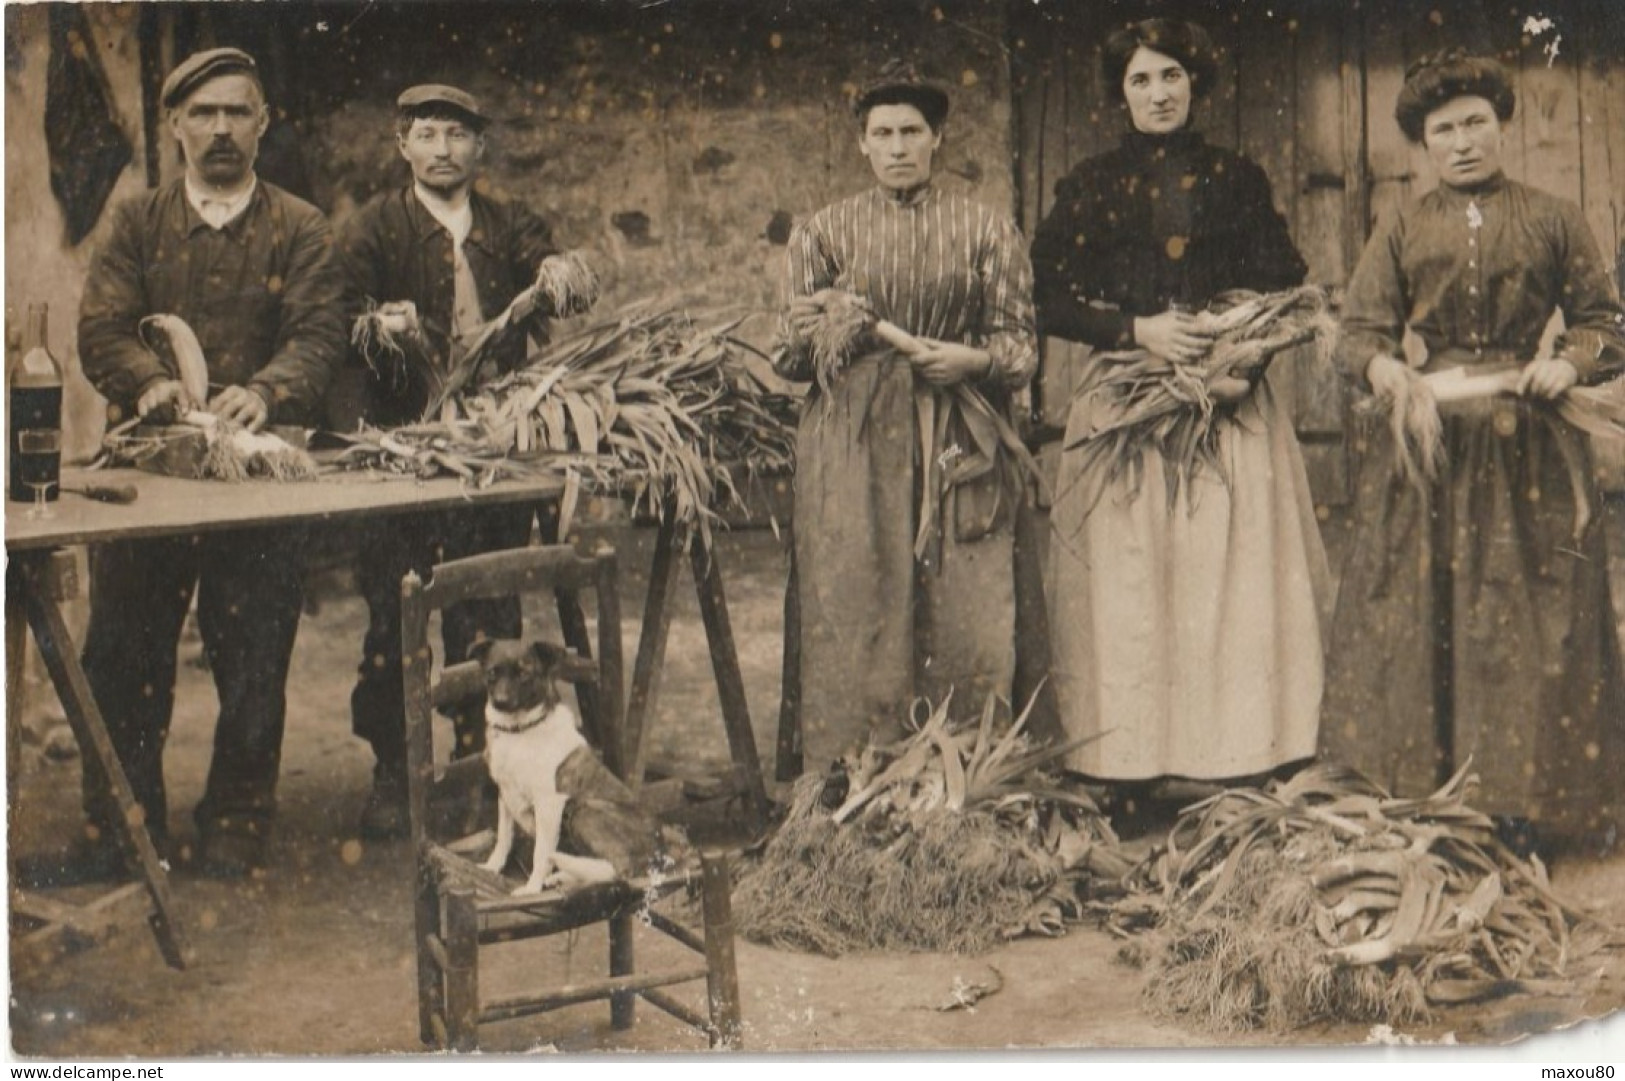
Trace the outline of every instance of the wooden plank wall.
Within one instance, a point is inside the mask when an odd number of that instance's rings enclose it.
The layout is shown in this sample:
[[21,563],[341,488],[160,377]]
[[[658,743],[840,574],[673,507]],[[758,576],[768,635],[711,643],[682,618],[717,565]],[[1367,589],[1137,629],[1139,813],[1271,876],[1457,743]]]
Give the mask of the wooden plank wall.
[[[1216,92],[1198,109],[1196,123],[1211,142],[1240,149],[1268,171],[1276,200],[1317,283],[1342,287],[1376,223],[1436,183],[1425,154],[1402,137],[1392,114],[1407,64],[1428,51],[1458,44],[1497,55],[1518,78],[1519,106],[1507,136],[1508,175],[1581,203],[1606,259],[1613,260],[1625,241],[1625,7],[1608,0],[1554,0],[1539,7],[1553,28],[1537,34],[1524,30],[1531,10],[1499,0],[1367,0],[1347,5],[1310,0],[1179,0],[1155,5],[1093,0],[1086,4],[1012,4],[1010,24],[1019,217],[1031,231],[1050,208],[1055,182],[1080,160],[1115,145],[1126,120],[1099,86],[1097,47],[1113,26],[1155,12],[1202,22],[1225,52]],[[1305,349],[1291,364],[1278,364],[1271,380],[1292,402],[1318,502],[1336,504],[1347,500],[1348,463],[1342,440],[1350,394],[1335,373]],[[1044,424],[1063,425],[1071,384],[1084,350],[1065,343],[1047,343],[1039,396]],[[1613,487],[1625,478],[1625,458],[1616,447],[1598,449]]]

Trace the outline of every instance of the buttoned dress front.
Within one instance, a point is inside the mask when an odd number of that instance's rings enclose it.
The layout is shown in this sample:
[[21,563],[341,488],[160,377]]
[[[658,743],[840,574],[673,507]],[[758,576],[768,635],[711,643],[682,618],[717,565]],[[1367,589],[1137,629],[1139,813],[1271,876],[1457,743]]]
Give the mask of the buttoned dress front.
[[[1442,405],[1445,457],[1439,478],[1423,491],[1399,477],[1385,421],[1368,426],[1356,497],[1356,529],[1330,631],[1324,755],[1358,766],[1398,794],[1423,795],[1442,774],[1470,757],[1483,785],[1474,804],[1486,812],[1535,819],[1555,834],[1602,830],[1615,814],[1625,745],[1625,683],[1608,578],[1602,512],[1586,438],[1544,403],[1506,397]],[[1553,311],[1561,311],[1565,327],[1554,352],[1574,365],[1583,383],[1597,383],[1625,370],[1620,304],[1579,207],[1501,176],[1473,192],[1440,187],[1401,211],[1372,238],[1349,285],[1341,362],[1359,383],[1373,355],[1401,356],[1401,335],[1408,326],[1427,348],[1422,371],[1503,371],[1533,359]]]
[[[925,493],[932,461],[949,464],[974,448],[966,431],[951,422],[943,439],[920,438],[921,403],[939,417],[950,408],[951,394],[917,379],[908,360],[894,349],[874,345],[846,364],[825,394],[815,384],[799,424],[794,498],[793,637],[800,653],[788,660],[786,695],[799,712],[806,768],[818,770],[868,734],[896,735],[916,694],[941,702],[951,688],[957,713],[980,711],[989,693],[1009,698],[1014,669],[1014,508],[1023,488],[1008,458],[998,454],[991,470],[953,486],[941,503]],[[928,186],[901,194],[877,187],[825,208],[795,230],[789,245],[789,293],[796,298],[834,287],[867,299],[878,315],[914,335],[985,348],[993,359],[990,373],[975,383],[996,409],[1008,410],[1012,392],[1028,383],[1036,366],[1029,263],[1019,235],[1010,221],[965,197]],[[807,379],[813,369],[809,342],[790,342],[788,375]],[[926,550],[916,559],[922,513],[930,517]]]

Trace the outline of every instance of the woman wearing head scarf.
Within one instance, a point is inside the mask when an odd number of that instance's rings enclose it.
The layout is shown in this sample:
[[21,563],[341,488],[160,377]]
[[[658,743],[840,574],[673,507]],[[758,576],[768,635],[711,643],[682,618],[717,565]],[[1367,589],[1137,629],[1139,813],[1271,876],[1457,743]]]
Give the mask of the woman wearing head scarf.
[[[1262,773],[1314,755],[1322,681],[1318,594],[1330,582],[1289,415],[1265,383],[1233,379],[1211,387],[1221,415],[1218,450],[1223,469],[1201,468],[1171,501],[1164,474],[1175,467],[1151,446],[1095,499],[1085,497],[1083,454],[1063,453],[1052,514],[1050,605],[1054,679],[1068,737],[1097,737],[1070,756],[1072,769],[1120,784],[1170,776],[1217,779]],[[1212,343],[1191,314],[1224,290],[1274,291],[1298,285],[1306,273],[1260,167],[1239,154],[1208,144],[1191,126],[1192,106],[1213,89],[1216,50],[1196,25],[1161,18],[1134,23],[1112,34],[1102,49],[1104,88],[1123,105],[1129,126],[1118,147],[1080,164],[1057,185],[1055,205],[1038,230],[1032,249],[1037,311],[1043,333],[1094,347],[1079,398],[1106,375],[1111,353],[1140,349],[1178,363],[1198,362]],[[1089,422],[1082,403],[1069,416],[1068,445]]]
[[[895,736],[916,694],[940,703],[951,687],[957,714],[981,709],[989,693],[1010,696],[1014,659],[1012,513],[1022,488],[1006,452],[977,411],[965,409],[959,388],[973,389],[995,410],[1008,411],[1011,393],[1028,383],[1036,366],[1030,268],[1022,241],[1009,219],[934,183],[933,168],[949,106],[947,93],[895,60],[857,96],[858,144],[874,172],[875,186],[814,213],[791,236],[788,255],[787,364],[793,378],[816,378],[799,427],[794,501],[794,560],[786,629],[800,654],[786,658],[786,708],[799,708],[806,765],[819,771],[868,733]],[[859,311],[866,327],[843,352],[828,347],[835,323]],[[874,328],[877,319],[919,340],[917,348],[903,349]]]
[[[1508,840],[1532,848],[1531,821],[1553,835],[1603,829],[1618,782],[1625,698],[1599,502],[1585,437],[1558,417],[1552,403],[1572,387],[1600,381],[1625,368],[1620,305],[1579,207],[1506,178],[1500,160],[1515,95],[1506,72],[1493,60],[1455,52],[1428,57],[1410,68],[1395,115],[1406,137],[1426,148],[1441,183],[1377,230],[1349,285],[1342,359],[1350,376],[1386,403],[1412,402],[1427,416],[1435,407],[1429,384],[1446,372],[1464,376],[1511,372],[1511,394],[1438,404],[1443,453],[1431,479],[1408,481],[1387,431],[1371,434],[1356,496],[1357,530],[1332,622],[1323,746],[1327,756],[1355,764],[1400,794],[1419,795],[1470,757],[1482,783],[1477,806],[1499,817]],[[1546,324],[1560,309],[1565,327],[1550,358],[1535,356]],[[1400,338],[1408,327],[1427,348],[1419,369],[1405,361]]]

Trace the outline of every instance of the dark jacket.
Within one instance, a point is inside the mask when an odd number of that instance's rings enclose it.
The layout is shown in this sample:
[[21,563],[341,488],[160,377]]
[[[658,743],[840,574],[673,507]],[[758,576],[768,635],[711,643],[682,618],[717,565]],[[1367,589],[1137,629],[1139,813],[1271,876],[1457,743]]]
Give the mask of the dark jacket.
[[1207,144],[1197,132],[1158,137],[1132,132],[1113,150],[1080,163],[1057,184],[1055,203],[1037,230],[1032,250],[1039,332],[1107,349],[1132,348],[1132,318],[1164,312],[1172,302],[1198,309],[1220,291],[1241,288],[1267,292],[1300,284],[1307,270],[1273,204],[1268,178],[1259,166],[1233,151]]
[[[344,307],[347,326],[374,304],[413,301],[435,356],[443,363],[448,356],[454,301],[454,252],[451,234],[427,211],[409,186],[383,193],[365,205],[339,228],[337,246],[344,279]],[[483,319],[499,315],[519,292],[533,283],[541,260],[557,252],[547,224],[523,207],[471,192],[472,226],[464,248],[478,291]],[[423,384],[380,370],[367,379],[364,413],[372,423],[391,425],[416,418],[427,403]],[[525,359],[526,335],[516,332],[497,344],[497,367],[505,372],[521,365]],[[353,417],[342,416],[343,406],[330,405],[330,420],[337,426],[353,426]],[[536,335],[545,334],[545,311],[539,311],[526,328]],[[366,363],[352,350],[350,378]]]
[[187,201],[183,178],[118,206],[108,239],[94,258],[81,303],[77,339],[83,371],[98,391],[119,409],[129,411],[151,383],[176,376],[141,340],[137,324],[147,314],[169,313],[180,317],[195,331],[207,361],[211,385],[247,385],[267,400],[273,422],[306,423],[314,420],[334,369],[343,360],[346,330],[335,302],[340,286],[328,223],[317,209],[261,179],[247,209],[221,231],[209,227]]

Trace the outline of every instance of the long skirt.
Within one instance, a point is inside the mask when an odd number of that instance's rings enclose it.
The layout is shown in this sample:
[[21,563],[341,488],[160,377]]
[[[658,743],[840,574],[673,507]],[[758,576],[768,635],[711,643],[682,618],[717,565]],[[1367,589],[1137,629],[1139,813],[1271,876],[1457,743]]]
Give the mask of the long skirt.
[[1602,509],[1585,438],[1542,407],[1497,400],[1463,404],[1444,416],[1446,463],[1437,482],[1424,492],[1395,475],[1392,443],[1384,430],[1365,432],[1355,534],[1330,632],[1327,704],[1322,744],[1326,756],[1359,767],[1398,795],[1421,795],[1469,757],[1482,785],[1473,803],[1487,813],[1528,817],[1558,835],[1600,831],[1616,816],[1625,754],[1625,681],[1608,576]]
[[916,695],[938,703],[952,690],[954,716],[980,711],[990,693],[1009,699],[1014,669],[1013,533],[1007,513],[996,527],[972,539],[962,539],[966,493],[956,489],[944,504],[940,542],[923,561],[915,558],[921,482],[912,368],[892,353],[858,359],[844,371],[829,394],[810,398],[799,427],[794,502],[794,566],[790,588],[796,591],[800,649],[787,674],[800,715],[804,768],[816,772],[868,738],[897,738]]
[[[1314,755],[1322,685],[1321,615],[1330,593],[1330,576],[1313,511],[1307,479],[1289,417],[1265,381],[1222,426],[1217,447],[1224,472],[1201,467],[1171,507],[1163,473],[1170,468],[1155,449],[1145,452],[1141,478],[1113,482],[1091,510],[1082,504],[1079,454],[1063,454],[1052,516],[1050,596],[1053,669],[1066,735],[1091,741],[1069,755],[1070,768],[1105,780],[1143,780],[1168,775],[1216,780],[1254,774]],[[1080,406],[1069,420],[1068,443],[1086,421]]]

